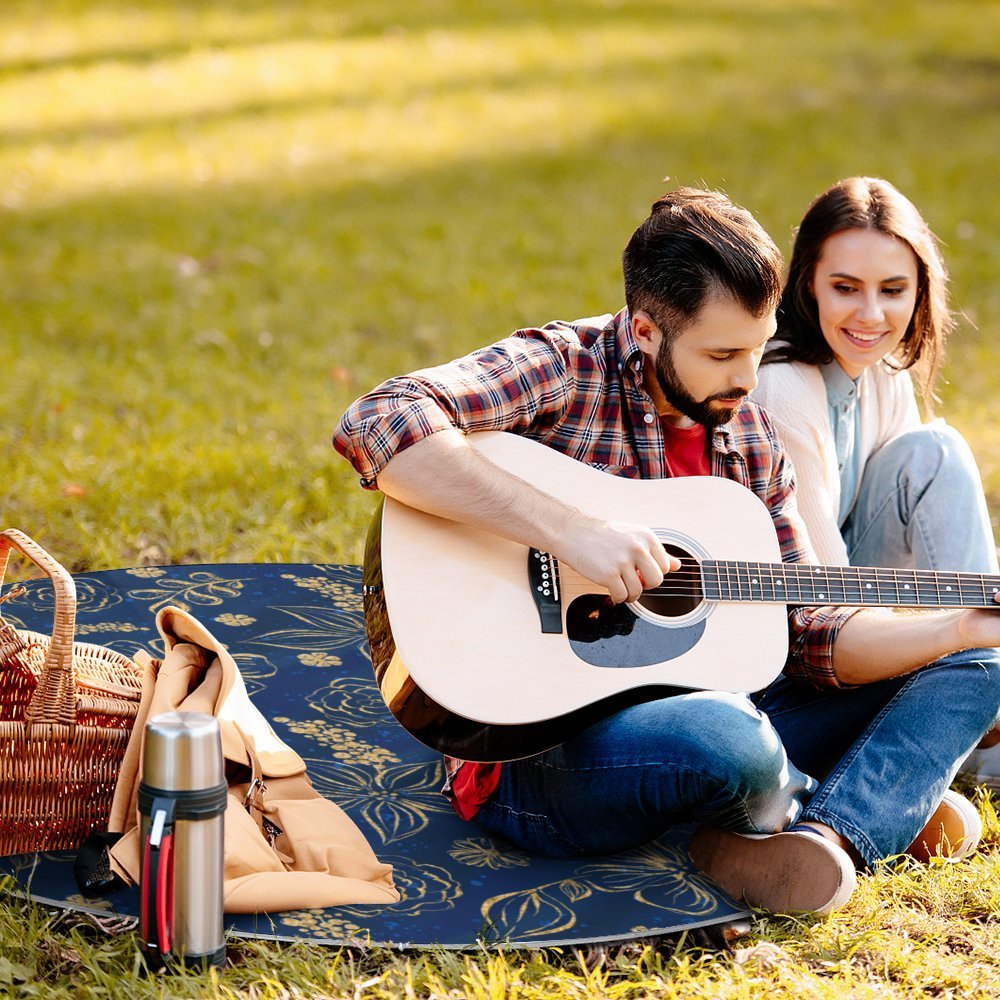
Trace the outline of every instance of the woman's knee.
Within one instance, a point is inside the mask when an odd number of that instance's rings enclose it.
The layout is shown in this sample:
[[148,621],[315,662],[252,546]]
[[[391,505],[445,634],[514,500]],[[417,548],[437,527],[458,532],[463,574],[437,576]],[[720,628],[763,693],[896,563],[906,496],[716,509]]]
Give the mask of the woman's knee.
[[968,476],[978,484],[980,480],[978,469],[970,447],[960,433],[941,419],[906,432],[890,440],[869,458],[869,465],[873,468],[884,465],[912,482],[931,483],[941,475],[953,484],[955,476]]

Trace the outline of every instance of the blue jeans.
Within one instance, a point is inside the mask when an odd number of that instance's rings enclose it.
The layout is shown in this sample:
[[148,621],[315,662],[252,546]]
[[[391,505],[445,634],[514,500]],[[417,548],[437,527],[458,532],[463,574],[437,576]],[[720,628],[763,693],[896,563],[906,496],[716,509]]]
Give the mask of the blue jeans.
[[535,853],[559,856],[617,852],[648,842],[680,823],[695,821],[747,833],[776,832],[800,818],[822,821],[848,838],[868,865],[906,849],[929,818],[964,757],[990,727],[1000,704],[1000,655],[993,649],[960,652],[903,677],[848,689],[819,689],[781,677],[756,697],[714,692],[686,693],[631,707],[588,729],[561,746],[534,757],[504,765],[499,786],[476,817],[483,828]]
[[[969,447],[959,433],[942,422],[935,422],[895,438],[869,458],[861,481],[858,499],[842,529],[851,565],[974,572],[998,574],[996,548],[978,469]],[[960,769],[972,779],[1000,783],[1000,746],[985,750],[974,750]]]
[[996,548],[978,469],[970,449],[959,433],[942,422],[935,422],[896,437],[872,455],[866,464],[856,502],[841,530],[852,565],[958,571],[993,574],[998,572]]
[[867,864],[904,852],[921,830],[955,776],[961,762],[992,725],[1000,705],[1000,650],[978,649],[958,652],[905,676],[845,689],[820,689],[782,676],[753,700],[766,713],[795,764],[821,781],[806,805],[801,818],[825,823],[850,841]]
[[673,825],[694,820],[744,832],[776,832],[795,820],[816,783],[791,764],[773,727],[745,695],[713,692],[685,692],[628,708],[590,727],[566,743],[539,755],[503,765],[500,785],[476,816],[480,825],[531,852],[556,856],[609,853],[629,849],[656,838]]

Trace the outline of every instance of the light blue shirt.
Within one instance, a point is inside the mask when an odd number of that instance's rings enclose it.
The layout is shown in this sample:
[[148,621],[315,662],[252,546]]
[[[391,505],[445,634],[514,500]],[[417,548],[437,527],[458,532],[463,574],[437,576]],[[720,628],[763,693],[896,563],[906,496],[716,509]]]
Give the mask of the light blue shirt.
[[853,507],[862,472],[860,460],[860,426],[857,418],[858,402],[858,382],[850,378],[843,370],[835,359],[819,367],[825,384],[831,430],[833,434],[841,486],[838,526],[842,528]]

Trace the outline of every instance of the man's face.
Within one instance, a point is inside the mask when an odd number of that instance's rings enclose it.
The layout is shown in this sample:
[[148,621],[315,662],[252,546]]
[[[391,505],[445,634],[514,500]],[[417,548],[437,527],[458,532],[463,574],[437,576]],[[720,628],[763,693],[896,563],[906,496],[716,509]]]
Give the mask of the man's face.
[[756,371],[766,344],[776,331],[773,312],[756,319],[728,294],[716,293],[708,297],[696,317],[671,342],[667,340],[651,318],[640,310],[633,319],[633,331],[640,348],[647,357],[644,373],[644,384],[660,415],[669,422],[681,426],[699,423],[711,428],[728,422],[757,383]]

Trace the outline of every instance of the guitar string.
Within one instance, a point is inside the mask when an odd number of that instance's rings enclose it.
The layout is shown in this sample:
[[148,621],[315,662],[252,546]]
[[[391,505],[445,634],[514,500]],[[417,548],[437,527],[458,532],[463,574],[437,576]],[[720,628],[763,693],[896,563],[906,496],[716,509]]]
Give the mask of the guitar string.
[[803,581],[836,574],[843,576],[867,573],[879,578],[882,583],[892,585],[896,582],[915,582],[932,585],[958,583],[978,586],[983,583],[1000,587],[1000,576],[995,575],[945,571],[901,570],[896,568],[839,566],[827,567],[804,563],[761,563],[749,561],[721,561],[709,560],[692,566],[688,563],[682,565],[681,569],[665,574],[665,579],[678,578],[689,576],[701,578],[701,568],[728,573],[751,574],[769,574],[786,578],[790,576],[801,577]]
[[[759,563],[732,561],[710,561],[693,567],[686,566],[665,576],[663,585],[643,591],[646,596],[669,597],[691,597],[707,588],[702,566],[718,578],[707,582],[708,587],[731,592],[746,588],[752,592],[752,586],[772,589],[772,598],[784,596],[773,592],[775,587],[787,585],[798,590],[790,601],[777,603],[794,603],[794,598],[802,599],[803,584],[811,591],[821,588],[834,593],[816,595],[829,603],[848,603],[852,598],[846,589],[853,586],[860,601],[867,596],[861,589],[876,586],[878,600],[861,603],[894,603],[881,597],[881,587],[896,591],[895,596],[901,599],[900,583],[906,590],[912,582],[919,590],[911,595],[915,604],[949,606],[941,588],[951,597],[979,601],[984,606],[992,606],[994,594],[1000,592],[1000,576],[870,567],[819,567],[809,564]],[[920,588],[934,587],[939,594],[936,602]],[[731,574],[736,574],[735,584]]]
[[[699,586],[671,588],[657,588],[643,592],[643,597],[697,599],[712,602],[740,601],[797,605],[920,607],[928,608],[967,607],[992,609],[997,605],[991,595],[953,593],[950,599],[927,597],[910,601],[875,595],[859,593],[855,595],[838,593],[808,595],[801,593],[760,593],[747,595],[735,593],[736,587],[717,596],[713,594],[706,595]],[[584,586],[564,586],[563,591],[567,598],[593,593],[593,588]]]

